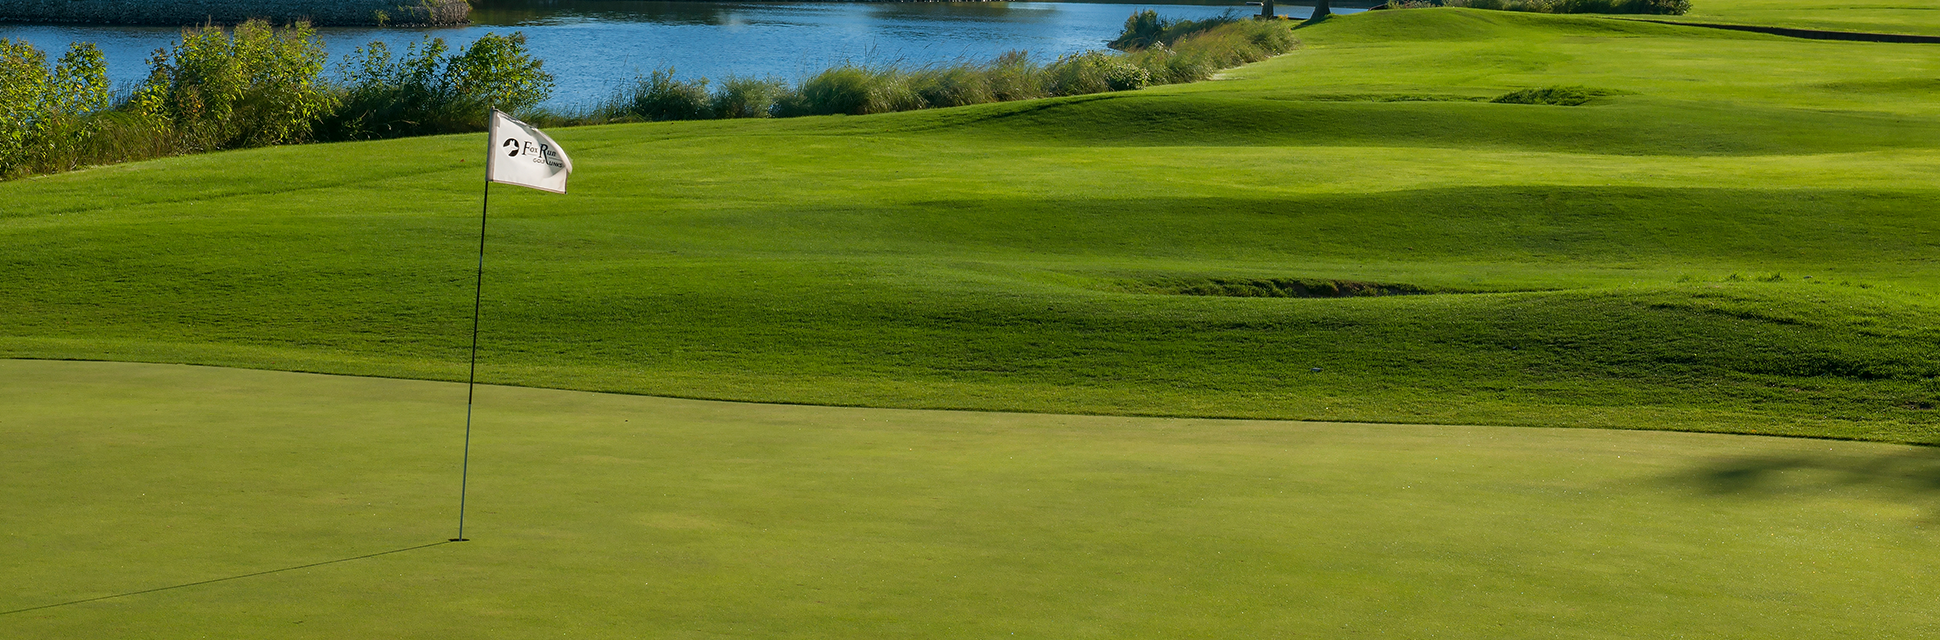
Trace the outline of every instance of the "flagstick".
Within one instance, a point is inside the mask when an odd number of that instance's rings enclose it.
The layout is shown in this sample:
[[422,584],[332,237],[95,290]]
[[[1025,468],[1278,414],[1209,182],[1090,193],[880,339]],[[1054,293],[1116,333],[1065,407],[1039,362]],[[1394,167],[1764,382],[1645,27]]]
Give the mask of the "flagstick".
[[481,209],[479,244],[475,289],[474,312],[470,353],[470,371],[468,378],[466,423],[463,461],[461,465],[461,489],[457,536],[449,540],[453,542],[467,541],[463,534],[464,527],[465,505],[468,483],[469,442],[471,433],[475,387],[479,329],[482,301],[483,266],[491,175],[492,150],[490,128],[488,124],[486,170]]

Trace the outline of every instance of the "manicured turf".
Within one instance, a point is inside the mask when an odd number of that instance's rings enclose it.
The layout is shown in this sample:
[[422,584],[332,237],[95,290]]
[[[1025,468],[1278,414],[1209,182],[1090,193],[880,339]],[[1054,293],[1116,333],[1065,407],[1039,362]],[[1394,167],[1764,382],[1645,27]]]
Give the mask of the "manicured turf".
[[1940,35],[1940,5],[1924,0],[1841,0],[1833,3],[1823,0],[1694,0],[1691,12],[1677,19],[1697,21],[1863,32]]
[[[1930,638],[1940,624],[1935,485],[1940,463],[1930,449],[1880,444],[1659,432],[1265,422],[910,411],[716,403],[562,391],[482,387],[473,451],[470,541],[240,579],[0,615],[0,638],[238,638],[1157,637]],[[451,536],[464,392],[458,384],[176,366],[0,360],[0,593],[0,612],[222,578],[432,544]]]
[[[866,117],[625,125],[553,131],[578,161],[571,196],[495,189],[481,375],[489,382],[704,398],[915,408],[1704,430],[1940,443],[1939,249],[1940,103],[1929,100],[1940,57],[1932,46],[1811,41],[1596,18],[1432,9],[1346,15],[1297,31],[1306,48],[1212,82],[1120,94]],[[462,380],[471,301],[481,138],[461,136],[245,151],[125,165],[0,185],[0,356],[154,361]],[[1339,279],[1423,288],[1438,295],[1345,299],[1262,299],[1173,295],[1202,285],[1275,279]],[[1610,94],[1579,107],[1478,103],[1514,89],[1584,85]]]

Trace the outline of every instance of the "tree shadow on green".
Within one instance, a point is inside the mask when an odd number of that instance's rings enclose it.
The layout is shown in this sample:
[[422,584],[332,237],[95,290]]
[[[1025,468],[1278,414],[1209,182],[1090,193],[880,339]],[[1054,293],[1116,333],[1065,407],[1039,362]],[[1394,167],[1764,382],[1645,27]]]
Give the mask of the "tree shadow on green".
[[1670,477],[1671,483],[1693,487],[1712,496],[1776,499],[1821,495],[1831,491],[1857,491],[1914,505],[1922,509],[1922,520],[1929,523],[1940,522],[1940,449],[1921,448],[1884,454],[1826,453],[1720,458]]

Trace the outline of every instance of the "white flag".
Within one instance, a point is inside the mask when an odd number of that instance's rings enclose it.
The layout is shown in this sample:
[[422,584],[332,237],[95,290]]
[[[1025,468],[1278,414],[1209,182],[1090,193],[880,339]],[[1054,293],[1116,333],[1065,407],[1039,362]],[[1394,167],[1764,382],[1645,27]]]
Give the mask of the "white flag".
[[559,145],[538,129],[494,109],[490,129],[491,151],[488,161],[489,181],[523,186],[556,193],[565,193],[567,180],[572,169],[572,162]]

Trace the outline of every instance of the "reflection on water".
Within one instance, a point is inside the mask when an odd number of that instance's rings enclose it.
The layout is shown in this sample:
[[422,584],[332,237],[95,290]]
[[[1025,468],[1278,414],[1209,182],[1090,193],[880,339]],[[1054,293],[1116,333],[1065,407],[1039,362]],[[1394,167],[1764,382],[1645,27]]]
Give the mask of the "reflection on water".
[[[1257,10],[1237,1],[1212,4],[1011,2],[809,3],[666,2],[605,0],[475,0],[472,26],[419,29],[335,28],[318,29],[334,61],[367,43],[380,40],[399,50],[429,35],[462,47],[487,32],[521,31],[558,83],[552,106],[587,104],[607,96],[632,78],[655,69],[674,68],[684,77],[777,77],[793,80],[840,63],[922,65],[964,60],[981,61],[1018,49],[1043,60],[1098,47],[1115,36],[1130,13],[1152,8],[1167,17],[1201,19],[1228,12],[1249,13]],[[176,41],[179,29],[145,27],[0,25],[0,37],[26,40],[56,56],[72,41],[92,41],[103,47],[114,83],[124,89],[146,77],[148,53]],[[1281,15],[1303,16],[1308,7],[1280,6]]]

